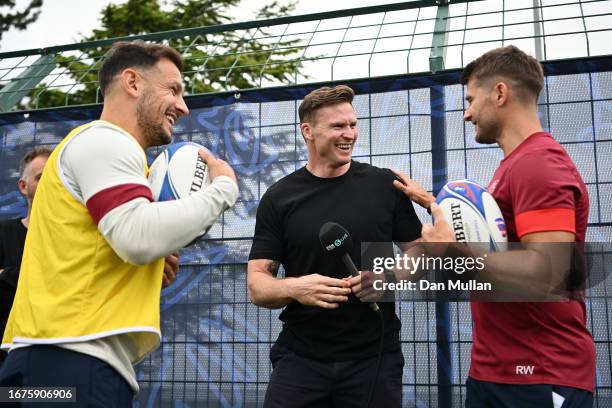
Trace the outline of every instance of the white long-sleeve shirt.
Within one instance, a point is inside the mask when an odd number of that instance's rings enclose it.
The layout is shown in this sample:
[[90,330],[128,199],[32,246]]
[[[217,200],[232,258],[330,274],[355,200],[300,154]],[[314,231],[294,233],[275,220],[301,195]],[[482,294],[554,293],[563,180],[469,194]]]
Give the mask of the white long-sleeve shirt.
[[[227,176],[216,177],[211,184],[183,199],[164,202],[153,202],[150,188],[145,175],[145,157],[142,149],[134,138],[119,128],[105,121],[98,121],[72,138],[59,153],[58,170],[63,183],[74,198],[86,205],[99,230],[113,249],[124,261],[136,264],[144,264],[163,257],[180,249],[202,234],[217,220],[221,213],[233,205],[238,197],[237,184]],[[96,357],[106,362],[120,373],[136,393],[139,389],[132,364],[135,363],[135,350],[130,334],[121,334],[85,342],[54,344],[57,346]],[[30,345],[21,343],[15,345],[13,349]]]

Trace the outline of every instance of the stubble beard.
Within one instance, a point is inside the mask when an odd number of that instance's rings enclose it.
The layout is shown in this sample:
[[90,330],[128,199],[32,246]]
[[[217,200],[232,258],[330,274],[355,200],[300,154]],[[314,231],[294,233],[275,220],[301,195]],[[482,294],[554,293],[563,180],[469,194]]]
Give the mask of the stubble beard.
[[[137,119],[137,123],[142,133],[143,138],[148,147],[157,146],[168,144],[172,142],[172,136],[165,131],[163,124],[165,117],[164,112],[156,112],[158,105],[155,104],[153,96],[150,91],[145,91],[138,104],[136,113]],[[161,119],[156,119],[156,113],[161,114]]]
[[497,143],[500,132],[499,126],[497,124],[490,122],[479,122],[479,130],[476,134],[476,142],[480,144],[493,144]]

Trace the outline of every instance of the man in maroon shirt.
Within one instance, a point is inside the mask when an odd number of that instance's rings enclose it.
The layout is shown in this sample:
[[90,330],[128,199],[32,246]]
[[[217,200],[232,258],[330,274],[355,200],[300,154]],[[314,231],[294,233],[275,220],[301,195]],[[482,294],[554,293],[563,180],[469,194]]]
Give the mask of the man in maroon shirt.
[[[467,86],[466,99],[469,105],[463,118],[475,126],[477,142],[485,144],[497,143],[505,155],[487,189],[496,199],[505,219],[509,241],[521,242],[525,249],[489,254],[487,276],[503,286],[526,292],[541,287],[559,287],[568,277],[554,271],[568,270],[571,260],[570,253],[552,254],[560,248],[546,243],[563,243],[584,242],[589,208],[588,194],[582,179],[568,154],[549,134],[543,131],[537,113],[537,98],[544,84],[543,70],[538,61],[512,45],[489,51],[465,67],[460,81]],[[466,400],[466,407],[522,407],[592,407],[595,371],[595,352],[593,339],[586,326],[586,310],[584,302],[578,299],[551,302],[472,302],[473,328],[473,342]],[[431,195],[427,196],[417,184],[401,175],[406,183],[395,182],[397,188],[426,208],[430,203],[435,225],[423,225],[422,236],[425,242],[454,242],[454,235]]]

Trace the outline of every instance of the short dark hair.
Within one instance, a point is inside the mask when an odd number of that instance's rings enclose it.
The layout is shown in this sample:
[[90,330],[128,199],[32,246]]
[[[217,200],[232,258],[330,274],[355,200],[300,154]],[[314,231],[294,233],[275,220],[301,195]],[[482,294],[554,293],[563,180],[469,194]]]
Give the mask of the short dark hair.
[[299,107],[298,111],[301,124],[313,120],[314,114],[320,108],[341,103],[347,103],[352,104],[355,94],[352,88],[345,85],[339,85],[332,88],[330,87],[322,87],[315,90],[306,95]]
[[99,71],[99,84],[102,95],[104,96],[114,77],[125,69],[134,67],[143,68],[149,68],[154,66],[160,59],[165,58],[171,61],[181,72],[183,68],[183,59],[180,53],[175,49],[165,45],[153,43],[147,43],[141,40],[123,41],[115,43],[105,55]]
[[27,151],[20,161],[19,166],[19,179],[23,178],[26,168],[34,159],[41,156],[48,158],[52,152],[51,148],[38,146]]
[[499,77],[503,77],[510,80],[517,89],[519,96],[524,100],[528,97],[532,97],[537,100],[537,98],[544,85],[544,76],[542,66],[535,58],[528,55],[514,45],[510,45],[505,47],[497,48],[487,52],[475,60],[469,63],[464,69],[460,78],[460,82],[465,85],[470,79],[474,79],[480,83]]

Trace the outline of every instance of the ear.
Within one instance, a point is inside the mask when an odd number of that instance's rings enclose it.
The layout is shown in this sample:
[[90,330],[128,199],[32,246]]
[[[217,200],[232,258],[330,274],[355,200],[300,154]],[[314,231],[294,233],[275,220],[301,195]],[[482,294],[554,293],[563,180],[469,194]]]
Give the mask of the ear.
[[302,135],[307,143],[309,140],[310,142],[314,141],[314,139],[312,135],[312,128],[310,124],[311,123],[305,122],[300,124],[300,128]]
[[21,194],[25,196],[27,192],[26,187],[26,183],[23,179],[19,179],[17,184],[18,186],[18,188]]
[[509,95],[509,89],[507,83],[503,82],[499,82],[495,84],[493,91],[495,104],[498,106],[502,106],[507,103]]
[[139,91],[141,87],[140,76],[134,69],[128,68],[122,71],[120,75],[120,80],[122,89],[129,95],[133,97],[138,97]]

